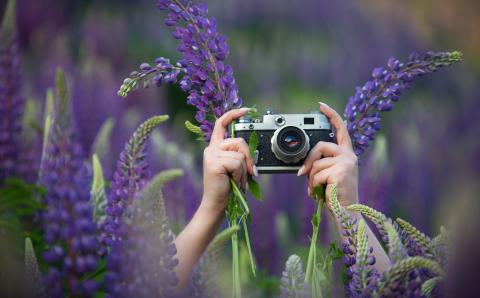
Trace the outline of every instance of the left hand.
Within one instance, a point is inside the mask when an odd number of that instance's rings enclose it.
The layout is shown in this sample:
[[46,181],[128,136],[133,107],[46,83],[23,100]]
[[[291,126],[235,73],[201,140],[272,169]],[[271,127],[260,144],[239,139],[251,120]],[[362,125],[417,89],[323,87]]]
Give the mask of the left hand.
[[337,183],[337,197],[341,205],[346,206],[353,204],[358,203],[358,174],[357,157],[354,152],[348,131],[340,115],[326,104],[320,103],[320,110],[329,120],[331,124],[336,130],[337,144],[329,142],[318,142],[315,147],[311,150],[298,174],[299,176],[308,175],[308,193],[311,194],[315,186],[327,185],[326,190],[327,205],[330,209],[329,198],[330,190],[333,185]]

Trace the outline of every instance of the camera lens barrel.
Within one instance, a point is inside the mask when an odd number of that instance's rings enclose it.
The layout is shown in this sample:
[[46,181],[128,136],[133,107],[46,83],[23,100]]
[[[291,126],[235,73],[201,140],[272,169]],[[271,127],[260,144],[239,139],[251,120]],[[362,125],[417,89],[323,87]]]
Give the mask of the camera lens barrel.
[[280,129],[277,129],[272,137],[271,142],[271,149],[275,156],[280,160],[284,162],[289,164],[296,163],[300,161],[306,157],[310,148],[309,140],[308,136],[304,130],[294,126],[288,126]]

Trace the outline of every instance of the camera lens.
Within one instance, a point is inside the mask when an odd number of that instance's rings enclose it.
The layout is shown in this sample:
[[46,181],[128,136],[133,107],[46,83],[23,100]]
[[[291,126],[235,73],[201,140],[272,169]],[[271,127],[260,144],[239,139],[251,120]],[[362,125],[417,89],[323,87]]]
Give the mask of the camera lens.
[[279,143],[282,149],[283,149],[289,152],[294,152],[298,150],[298,149],[302,144],[302,136],[296,131],[284,131],[279,138]]
[[271,141],[272,145],[272,151],[277,158],[282,161],[286,163],[295,163],[305,158],[308,152],[309,148],[309,139],[305,132],[301,129],[293,126],[289,126],[282,129],[277,130],[274,134]]

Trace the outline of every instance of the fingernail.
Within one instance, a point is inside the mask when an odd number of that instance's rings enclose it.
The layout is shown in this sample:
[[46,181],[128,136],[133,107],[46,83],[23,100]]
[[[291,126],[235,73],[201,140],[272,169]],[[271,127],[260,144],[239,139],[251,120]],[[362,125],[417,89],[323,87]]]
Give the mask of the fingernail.
[[258,175],[258,171],[256,166],[253,166],[253,173],[256,178]]
[[326,103],[320,102],[319,103],[321,107],[322,105],[328,107],[329,109],[329,107]]
[[244,107],[240,109],[241,111],[248,112],[250,109],[251,108],[245,107]]
[[304,174],[305,166],[303,166],[298,170],[297,175],[298,176],[302,176]]
[[245,190],[248,191],[249,191],[249,183],[247,183],[249,182],[245,183]]
[[311,193],[311,189],[308,185],[307,190],[309,196]]

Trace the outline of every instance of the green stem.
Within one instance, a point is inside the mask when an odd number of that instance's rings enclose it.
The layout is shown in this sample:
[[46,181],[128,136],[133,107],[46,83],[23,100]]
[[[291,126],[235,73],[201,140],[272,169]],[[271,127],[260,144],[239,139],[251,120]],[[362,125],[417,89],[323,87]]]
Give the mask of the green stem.
[[236,198],[238,198],[242,205],[244,209],[246,215],[248,215],[250,212],[248,205],[244,197],[244,196],[238,187],[236,183],[233,179],[230,179],[231,185]]
[[232,297],[235,298],[242,298],[241,287],[240,274],[239,257],[238,240],[237,233],[233,233],[231,238],[232,242],[232,262],[233,288]]
[[250,260],[251,270],[254,277],[256,276],[256,266],[254,261],[253,254],[251,247],[249,236],[248,229],[245,217],[242,218],[242,223],[245,235],[245,238],[248,250]]
[[316,251],[317,253],[316,245],[321,217],[321,211],[324,205],[324,200],[319,199],[318,202],[316,211],[312,219],[312,225],[313,229],[311,241],[306,270],[305,280],[309,285],[312,281],[313,271],[316,264]]

